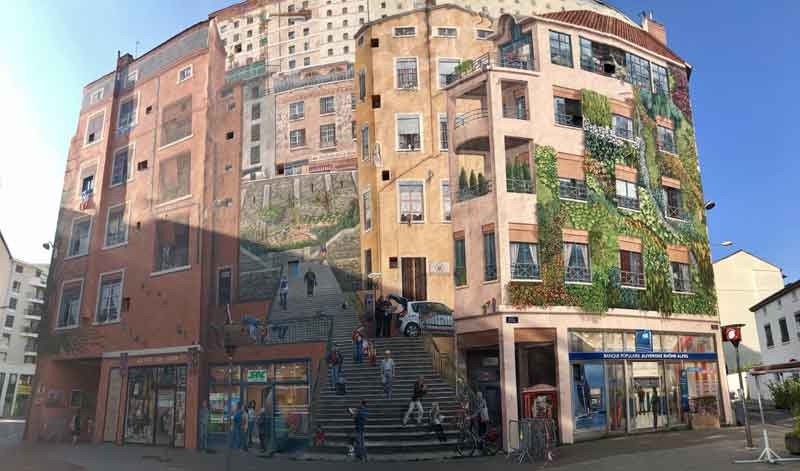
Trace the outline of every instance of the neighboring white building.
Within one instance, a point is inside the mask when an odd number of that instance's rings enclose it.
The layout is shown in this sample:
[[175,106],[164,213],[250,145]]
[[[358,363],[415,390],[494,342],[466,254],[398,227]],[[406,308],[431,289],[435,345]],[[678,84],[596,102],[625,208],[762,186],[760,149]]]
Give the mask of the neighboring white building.
[[782,289],[772,294],[750,308],[755,317],[758,335],[762,353],[762,365],[753,369],[751,373],[765,373],[759,377],[759,384],[763,397],[769,397],[768,384],[772,382],[780,382],[788,378],[800,379],[800,280],[789,284]]
[[31,386],[36,367],[39,325],[43,311],[48,265],[44,264],[30,264],[13,258],[0,234],[0,417],[25,417],[31,395]]
[[[745,369],[761,364],[761,349],[755,320],[749,307],[784,287],[783,273],[780,268],[743,250],[739,250],[714,262],[713,264],[720,319],[721,325],[742,324],[742,341],[739,346],[741,366]],[[728,374],[736,374],[736,363],[734,347],[726,341],[723,345]],[[738,390],[738,380],[732,390]]]

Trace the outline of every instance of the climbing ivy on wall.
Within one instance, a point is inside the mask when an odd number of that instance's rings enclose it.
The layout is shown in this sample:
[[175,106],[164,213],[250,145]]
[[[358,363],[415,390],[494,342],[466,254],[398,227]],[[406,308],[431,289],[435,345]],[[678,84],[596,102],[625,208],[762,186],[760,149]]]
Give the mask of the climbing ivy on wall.
[[[606,97],[589,90],[582,90],[582,103],[586,156],[585,171],[588,194],[587,203],[559,200],[559,181],[557,175],[557,151],[551,147],[537,147],[535,153],[537,180],[537,214],[539,226],[539,251],[542,283],[509,283],[511,303],[518,306],[578,305],[586,312],[603,313],[612,308],[655,310],[667,315],[672,313],[715,314],[716,306],[712,268],[703,210],[703,201],[693,128],[690,121],[671,99],[642,89],[633,101],[635,138],[631,141],[618,139],[613,133],[610,105]],[[592,285],[564,284],[562,228],[585,230],[589,235]],[[618,235],[641,239],[646,289],[640,290],[621,286]],[[618,163],[638,169],[638,192],[640,211],[620,210],[615,203],[615,167]],[[689,248],[692,294],[676,294],[672,292],[671,268],[667,252],[667,245],[683,245]],[[661,179],[662,175],[680,179],[688,221],[682,222],[665,218]],[[674,120],[678,156],[659,152],[656,142],[656,115]],[[682,96],[683,91],[672,90],[671,96]],[[673,80],[669,83],[674,87],[681,84]]]

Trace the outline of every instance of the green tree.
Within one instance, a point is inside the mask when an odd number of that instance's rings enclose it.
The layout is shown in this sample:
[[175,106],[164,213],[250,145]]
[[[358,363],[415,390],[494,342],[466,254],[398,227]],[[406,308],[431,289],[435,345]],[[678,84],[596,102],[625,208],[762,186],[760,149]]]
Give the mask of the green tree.
[[470,191],[474,194],[478,189],[478,180],[474,170],[471,170],[469,180],[469,187]]
[[464,168],[462,167],[460,171],[458,183],[458,187],[460,192],[465,192],[468,188],[468,180],[466,172]]
[[489,185],[488,180],[484,177],[483,173],[479,173],[478,176],[478,195],[484,195],[488,193],[489,191]]

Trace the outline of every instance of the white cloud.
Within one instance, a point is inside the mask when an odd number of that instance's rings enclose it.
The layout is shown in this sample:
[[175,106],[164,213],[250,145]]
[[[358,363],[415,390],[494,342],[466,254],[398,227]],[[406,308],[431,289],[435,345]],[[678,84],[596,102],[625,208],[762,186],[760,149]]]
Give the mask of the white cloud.
[[[75,116],[47,116],[35,106],[35,101],[26,95],[26,90],[9,76],[10,69],[0,64],[0,101],[5,109],[0,115],[0,207],[0,229],[14,257],[31,262],[49,262],[50,255],[41,244],[52,239],[54,235],[63,180],[68,142],[57,143],[64,151],[53,146],[54,132],[48,132],[46,127],[58,120],[73,119]],[[55,79],[52,86],[59,86]]]

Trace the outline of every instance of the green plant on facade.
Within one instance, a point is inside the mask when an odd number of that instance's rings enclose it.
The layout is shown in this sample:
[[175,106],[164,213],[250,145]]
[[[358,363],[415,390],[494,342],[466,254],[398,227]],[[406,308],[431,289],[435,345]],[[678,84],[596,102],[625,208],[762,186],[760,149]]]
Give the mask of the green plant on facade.
[[[586,312],[603,313],[612,308],[622,308],[659,311],[666,315],[677,313],[712,315],[717,311],[710,254],[706,231],[694,133],[691,123],[669,98],[643,91],[633,99],[635,140],[631,141],[618,139],[610,128],[612,120],[608,98],[589,90],[582,90],[582,103],[586,156],[585,171],[588,194],[586,203],[560,200],[556,149],[540,146],[535,149],[537,184],[537,213],[539,228],[541,283],[509,283],[510,302],[519,307],[534,306],[576,305]],[[585,285],[565,284],[564,277],[562,228],[588,231],[592,283]],[[621,287],[618,235],[641,239],[646,289]],[[615,203],[615,168],[617,164],[635,167],[639,173],[638,192],[640,211],[620,210]],[[683,245],[689,249],[692,294],[673,293],[671,268],[667,250],[667,245]],[[688,222],[667,220],[664,216],[664,206],[661,176],[680,179]],[[677,157],[657,151],[655,116],[673,119],[678,150]]]

